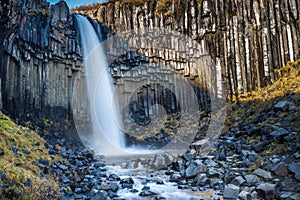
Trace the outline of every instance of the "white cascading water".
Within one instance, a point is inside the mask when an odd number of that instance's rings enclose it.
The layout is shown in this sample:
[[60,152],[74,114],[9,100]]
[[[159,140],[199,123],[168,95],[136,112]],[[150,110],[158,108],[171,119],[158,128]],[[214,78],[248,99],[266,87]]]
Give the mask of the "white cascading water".
[[91,136],[85,136],[81,135],[85,141],[88,140],[89,145],[94,149],[97,154],[106,155],[117,155],[122,153],[125,147],[124,136],[121,130],[121,119],[120,115],[113,92],[113,85],[109,74],[107,70],[108,66],[103,49],[95,30],[92,25],[86,17],[80,15],[76,15],[76,18],[80,33],[82,49],[83,49],[84,63],[86,72],[87,92],[89,101],[90,113],[92,128],[92,132]]

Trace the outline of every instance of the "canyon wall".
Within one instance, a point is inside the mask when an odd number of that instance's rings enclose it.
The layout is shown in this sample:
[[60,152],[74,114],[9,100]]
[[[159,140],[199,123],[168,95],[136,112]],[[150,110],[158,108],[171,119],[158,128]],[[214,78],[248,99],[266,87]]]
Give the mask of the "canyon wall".
[[[153,1],[141,0],[134,3],[122,0],[99,4],[77,9],[71,12],[79,13],[89,16],[99,34],[104,42],[111,73],[117,86],[122,89],[121,94],[126,93],[124,102],[130,102],[131,94],[136,93],[146,93],[155,97],[164,95],[163,89],[158,89],[160,94],[153,94],[153,90],[162,86],[150,84],[146,87],[136,88],[130,86],[133,82],[132,78],[150,71],[155,79],[167,84],[166,88],[173,87],[178,75],[170,77],[157,77],[155,70],[163,65],[168,66],[180,74],[191,83],[192,88],[200,99],[200,106],[204,108],[210,103],[207,97],[207,82],[203,76],[208,75],[215,78],[218,73],[220,78],[213,80],[214,84],[222,83],[227,94],[231,97],[241,92],[245,92],[270,83],[276,79],[276,70],[288,62],[299,58],[300,38],[299,2],[295,0],[284,1],[272,0],[175,0]],[[0,107],[16,118],[27,116],[71,118],[73,105],[77,113],[86,113],[87,104],[84,94],[83,71],[79,37],[74,15],[71,14],[64,0],[53,6],[43,0],[13,1],[3,0],[0,6],[1,21],[0,32],[1,49],[0,53],[1,63],[1,84]],[[168,44],[168,48],[156,48],[155,43],[140,44],[141,35],[130,40],[132,35],[123,37],[124,46],[120,47],[118,42],[106,40],[112,36],[116,36],[130,30],[154,31],[155,27],[167,30],[172,30],[182,35],[180,41],[177,37],[159,37],[166,35],[166,32],[153,36],[156,45],[160,42]],[[176,101],[189,103],[189,99],[183,95],[189,92],[182,88],[178,98],[186,99]],[[176,102],[170,102],[172,109],[176,111]],[[147,80],[137,78],[135,81],[147,82]],[[80,85],[74,88],[75,80]],[[134,48],[134,44],[139,44],[139,48]],[[203,67],[199,68],[198,59]],[[145,68],[138,68],[142,63]],[[72,98],[75,91],[76,98]],[[167,70],[163,69],[162,74]]]
[[[211,57],[216,65],[221,68],[222,80],[225,86],[227,94],[231,96],[242,92],[246,92],[271,83],[276,79],[276,69],[282,67],[289,61],[293,61],[299,57],[300,39],[299,1],[295,0],[284,1],[274,0],[187,0],[175,0],[153,1],[142,0],[134,2],[124,1],[111,1],[107,3],[84,7],[75,10],[75,12],[86,15],[99,22],[102,26],[102,32],[109,37],[115,34],[119,34],[125,31],[139,29],[156,27],[170,29],[186,35],[199,43]],[[155,50],[153,45],[149,47],[141,48],[141,52],[148,57],[154,57],[169,61],[171,57],[173,67],[179,70],[186,76],[191,76],[192,79],[198,76],[198,72],[194,70],[195,67],[193,62],[188,62],[172,57],[174,51],[180,55],[182,52],[178,51],[175,46],[171,48],[173,52],[162,50]],[[193,57],[198,57],[195,53]]]
[[57,120],[72,118],[71,112],[72,102],[73,84],[77,76],[75,76],[81,68],[81,59],[80,46],[75,25],[75,21],[69,11],[67,4],[63,1],[51,6],[45,0],[30,0],[26,1],[20,0],[9,1],[1,1],[1,34],[0,38],[1,44],[1,54],[0,52],[1,64],[0,72],[1,78],[1,105],[3,110],[7,112],[15,118],[25,118],[32,120],[35,118],[51,118]]

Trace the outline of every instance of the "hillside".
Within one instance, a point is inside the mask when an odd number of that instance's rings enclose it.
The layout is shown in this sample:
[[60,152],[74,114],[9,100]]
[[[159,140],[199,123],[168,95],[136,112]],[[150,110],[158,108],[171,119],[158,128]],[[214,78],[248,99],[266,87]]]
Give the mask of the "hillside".
[[54,160],[59,159],[62,159],[55,155],[50,155],[47,146],[48,146],[47,142],[43,139],[35,132],[25,127],[16,125],[12,120],[1,112],[0,113],[0,184],[2,189],[0,191],[0,199],[7,199],[5,198],[14,199],[52,199],[58,197],[59,193],[58,190],[58,185],[54,180],[54,179],[47,169]]

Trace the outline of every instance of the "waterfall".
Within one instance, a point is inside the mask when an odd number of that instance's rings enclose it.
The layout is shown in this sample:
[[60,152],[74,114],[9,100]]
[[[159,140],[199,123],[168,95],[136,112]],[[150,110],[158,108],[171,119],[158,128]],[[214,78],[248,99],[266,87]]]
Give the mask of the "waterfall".
[[108,66],[102,46],[95,30],[87,18],[80,15],[76,15],[76,20],[79,28],[82,48],[83,52],[87,86],[87,93],[89,101],[90,115],[90,119],[92,127],[91,133],[87,135],[83,135],[79,133],[82,140],[87,141],[88,145],[92,147],[97,154],[108,155],[120,154],[121,150],[125,148],[124,136],[121,130],[121,119],[119,111],[113,91],[113,86],[110,75],[107,70]]

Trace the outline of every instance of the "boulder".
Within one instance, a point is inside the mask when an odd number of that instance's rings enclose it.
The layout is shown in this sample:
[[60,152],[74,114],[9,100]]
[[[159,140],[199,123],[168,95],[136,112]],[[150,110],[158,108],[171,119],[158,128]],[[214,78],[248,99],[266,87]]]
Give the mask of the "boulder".
[[257,169],[253,172],[253,173],[265,179],[272,179],[272,177],[271,173],[267,171],[260,168],[259,168]]
[[282,162],[279,163],[272,168],[274,169],[272,169],[275,174],[279,176],[287,176],[288,174],[288,170],[286,164],[285,164]]
[[207,171],[207,166],[199,160],[194,160],[196,161],[192,161],[188,166],[185,171],[185,175],[187,178],[191,178],[196,176],[200,173],[206,173]]
[[276,184],[264,183],[260,184],[256,189],[256,191],[261,198],[266,199],[275,199],[276,197],[277,191]]
[[230,199],[234,198],[238,198],[240,190],[240,187],[237,186],[232,184],[229,184],[225,186],[223,197],[226,198],[230,198]]

